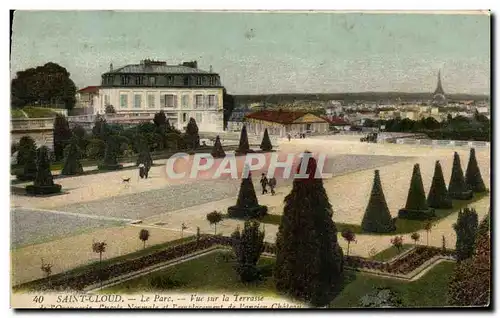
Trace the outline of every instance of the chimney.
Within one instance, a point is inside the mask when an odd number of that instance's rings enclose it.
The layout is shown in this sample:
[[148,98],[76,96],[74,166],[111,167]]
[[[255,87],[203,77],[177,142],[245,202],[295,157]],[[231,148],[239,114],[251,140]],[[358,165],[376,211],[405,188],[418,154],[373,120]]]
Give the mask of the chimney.
[[110,68],[110,72],[113,72],[113,63],[110,63],[110,67],[108,68]]
[[211,74],[213,71],[212,65],[211,64],[209,70]]

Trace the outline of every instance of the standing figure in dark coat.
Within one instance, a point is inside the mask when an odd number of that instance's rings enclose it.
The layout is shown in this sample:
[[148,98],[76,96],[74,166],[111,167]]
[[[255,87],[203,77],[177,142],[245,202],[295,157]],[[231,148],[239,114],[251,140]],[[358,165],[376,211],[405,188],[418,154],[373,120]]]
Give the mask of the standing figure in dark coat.
[[260,183],[262,187],[262,194],[266,194],[268,192],[267,189],[268,180],[266,176],[265,177],[265,173],[262,173],[262,177],[261,178]]

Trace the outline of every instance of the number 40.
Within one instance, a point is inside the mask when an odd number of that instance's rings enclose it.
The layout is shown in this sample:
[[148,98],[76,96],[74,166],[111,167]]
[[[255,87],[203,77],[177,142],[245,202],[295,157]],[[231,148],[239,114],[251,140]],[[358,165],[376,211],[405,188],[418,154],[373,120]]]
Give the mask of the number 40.
[[33,299],[34,302],[37,303],[43,303],[44,299],[44,296],[35,296]]

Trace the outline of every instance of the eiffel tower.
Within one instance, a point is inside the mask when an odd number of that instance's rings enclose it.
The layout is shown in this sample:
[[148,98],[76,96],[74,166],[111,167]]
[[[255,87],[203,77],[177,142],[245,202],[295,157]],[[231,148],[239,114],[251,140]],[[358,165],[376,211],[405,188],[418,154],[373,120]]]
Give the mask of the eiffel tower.
[[434,92],[433,97],[433,102],[431,103],[438,105],[444,105],[447,103],[445,94],[444,90],[442,86],[441,77],[441,73],[439,69],[438,74],[438,81],[436,89]]

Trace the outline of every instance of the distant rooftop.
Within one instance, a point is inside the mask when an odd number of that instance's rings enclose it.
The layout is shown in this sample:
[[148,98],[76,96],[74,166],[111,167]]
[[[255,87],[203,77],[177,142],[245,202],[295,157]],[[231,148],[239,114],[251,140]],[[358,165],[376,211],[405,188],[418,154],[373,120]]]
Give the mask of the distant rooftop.
[[197,61],[188,62],[184,62],[179,65],[169,65],[164,61],[143,60],[139,64],[131,64],[115,69],[113,69],[111,65],[109,73],[137,74],[215,74],[197,68]]

